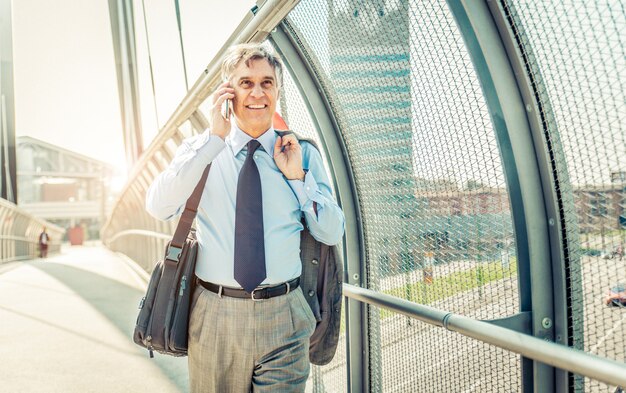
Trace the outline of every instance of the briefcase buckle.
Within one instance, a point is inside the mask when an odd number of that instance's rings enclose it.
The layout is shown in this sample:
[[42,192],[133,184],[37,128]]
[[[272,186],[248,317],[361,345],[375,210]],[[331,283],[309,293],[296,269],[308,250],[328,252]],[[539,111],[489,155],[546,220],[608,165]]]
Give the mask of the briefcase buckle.
[[173,261],[179,262],[180,260],[180,256],[182,252],[182,248],[177,247],[170,245],[169,244],[166,255],[166,259]]

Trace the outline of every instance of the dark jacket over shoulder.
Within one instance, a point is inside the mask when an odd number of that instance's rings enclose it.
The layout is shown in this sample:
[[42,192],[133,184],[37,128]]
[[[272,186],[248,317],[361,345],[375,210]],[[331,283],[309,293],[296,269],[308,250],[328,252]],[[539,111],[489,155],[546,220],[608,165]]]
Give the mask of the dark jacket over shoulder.
[[[343,262],[337,246],[331,246],[321,243],[311,235],[304,221],[303,222],[304,229],[301,233],[301,241],[300,245],[301,253],[302,271],[300,283],[304,295],[317,321],[317,325],[310,339],[309,359],[312,364],[319,365],[328,364],[333,358],[337,348],[341,319],[343,271]],[[292,131],[277,131],[278,135],[282,136],[293,133],[300,142],[304,141],[319,149],[314,141],[300,136]]]
[[317,365],[324,365],[329,363],[334,356],[338,343],[341,319],[343,270],[343,263],[337,246],[328,246],[314,239],[306,227],[301,233],[301,256],[302,266],[301,285],[303,293],[317,320],[317,326],[310,339],[309,355],[310,363]]

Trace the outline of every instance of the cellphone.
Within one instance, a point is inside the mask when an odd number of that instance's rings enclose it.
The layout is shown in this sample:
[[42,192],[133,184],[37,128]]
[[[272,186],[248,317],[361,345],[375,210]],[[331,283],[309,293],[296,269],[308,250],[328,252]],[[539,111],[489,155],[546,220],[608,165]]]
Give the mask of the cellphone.
[[232,104],[230,99],[226,99],[228,100],[225,100],[222,106],[222,115],[225,119],[229,119],[231,115],[232,109],[231,111]]

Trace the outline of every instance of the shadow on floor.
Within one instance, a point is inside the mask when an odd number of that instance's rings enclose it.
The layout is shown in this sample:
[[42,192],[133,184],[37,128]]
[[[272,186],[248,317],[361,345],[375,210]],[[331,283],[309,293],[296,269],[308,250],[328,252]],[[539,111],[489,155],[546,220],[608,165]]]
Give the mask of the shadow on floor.
[[[38,269],[61,282],[81,297],[104,316],[132,342],[132,337],[135,323],[138,312],[138,304],[144,293],[136,288],[102,275],[82,269],[59,263],[25,262],[27,264]],[[148,361],[154,361],[166,376],[183,392],[188,391],[188,381],[186,361],[181,359],[176,359],[155,353],[155,358]],[[148,352],[137,346],[136,355],[148,357]]]

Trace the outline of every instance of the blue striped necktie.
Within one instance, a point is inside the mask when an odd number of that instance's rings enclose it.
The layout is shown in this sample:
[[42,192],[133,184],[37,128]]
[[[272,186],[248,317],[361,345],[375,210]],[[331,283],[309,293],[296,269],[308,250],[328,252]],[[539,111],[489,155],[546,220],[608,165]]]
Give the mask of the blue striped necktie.
[[253,157],[260,144],[257,140],[251,140],[247,146],[247,155],[239,175],[237,188],[235,226],[234,257],[234,279],[248,292],[252,292],[266,277],[262,196],[261,182],[259,172]]

